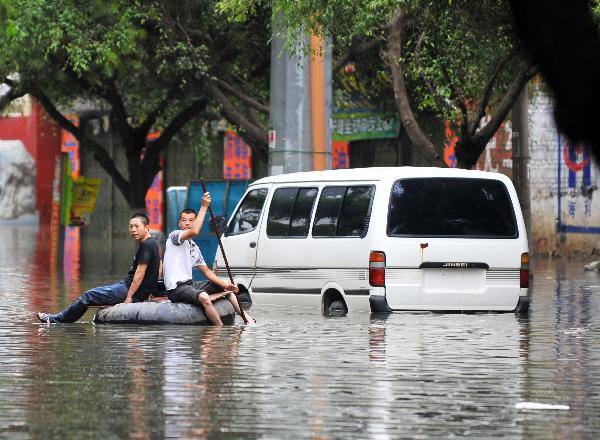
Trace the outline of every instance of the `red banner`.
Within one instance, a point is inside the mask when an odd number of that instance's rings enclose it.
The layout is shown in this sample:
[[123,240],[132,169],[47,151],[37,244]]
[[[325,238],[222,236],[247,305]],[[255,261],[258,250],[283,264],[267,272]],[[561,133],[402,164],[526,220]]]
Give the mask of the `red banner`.
[[332,141],[332,169],[346,169],[350,167],[349,158],[349,141]]
[[228,130],[224,138],[224,162],[223,175],[225,180],[247,180],[252,178],[252,152],[250,146],[245,143],[245,141],[232,130]]
[[[160,163],[161,172],[160,170],[155,177],[151,186],[147,191],[145,200],[146,202],[146,210],[150,223],[149,225],[150,229],[163,230],[163,189],[164,185],[163,180],[163,174],[164,162],[161,158]],[[160,136],[160,132],[152,132],[147,137],[147,141],[151,142]]]

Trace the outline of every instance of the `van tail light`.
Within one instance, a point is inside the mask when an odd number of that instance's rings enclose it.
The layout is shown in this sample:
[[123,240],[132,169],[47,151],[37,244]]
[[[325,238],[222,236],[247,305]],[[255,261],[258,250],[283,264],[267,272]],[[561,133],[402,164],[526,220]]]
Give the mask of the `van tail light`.
[[385,287],[385,253],[377,251],[371,251],[369,259],[369,282],[372,287]]
[[529,266],[529,253],[522,253],[521,257],[520,276],[520,288],[529,288],[529,279],[530,275]]

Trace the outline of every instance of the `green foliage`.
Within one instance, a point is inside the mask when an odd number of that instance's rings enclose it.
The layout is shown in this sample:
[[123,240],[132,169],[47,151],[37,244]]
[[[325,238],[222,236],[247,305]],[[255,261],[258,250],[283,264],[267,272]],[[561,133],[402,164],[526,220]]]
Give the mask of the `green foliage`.
[[248,24],[231,24],[215,11],[215,2],[210,0],[186,0],[175,2],[152,0],[122,0],[74,2],[69,0],[4,0],[0,9],[0,74],[3,78],[12,73],[19,72],[19,87],[44,92],[56,104],[69,104],[79,98],[105,100],[112,89],[118,93],[131,120],[138,124],[169,95],[170,103],[161,120],[163,125],[175,114],[203,94],[202,83],[207,78],[227,78],[247,85],[247,92],[261,98],[268,94],[268,69],[258,70],[269,60],[267,19],[255,15]]
[[[231,113],[251,113],[240,100],[262,109],[256,102],[265,102],[268,94],[270,52],[268,44],[270,16],[257,12],[245,23],[229,23],[215,8],[216,0],[94,0],[79,2],[68,0],[4,0],[0,5],[0,79],[12,85],[14,96],[29,93],[37,97],[56,120],[79,137],[83,148],[92,148],[94,155],[116,183],[132,208],[144,205],[143,197],[158,168],[158,157],[178,132],[183,142],[210,142],[205,135],[193,135],[193,129],[206,126],[208,121],[223,118],[223,106]],[[111,126],[126,151],[129,176],[123,176],[116,167],[106,148],[69,124],[61,114],[78,101],[90,102],[110,114]],[[146,148],[146,136],[153,130],[161,130],[161,136]],[[265,125],[266,115],[252,117],[252,129]]]
[[[219,0],[217,8],[237,20],[243,20],[260,8],[269,8],[287,31],[287,49],[291,52],[306,51],[305,39],[308,31],[327,36],[333,40],[335,54],[341,54],[353,44],[376,38],[387,40],[389,22],[398,8],[402,8],[407,16],[404,32],[402,60],[411,96],[417,110],[436,113],[444,118],[455,118],[460,104],[478,99],[496,67],[514,50],[509,4],[504,0],[311,0],[299,2],[292,0]],[[362,55],[356,62],[358,71],[364,77],[388,78],[385,60]],[[515,63],[509,63],[499,77],[495,91],[500,93],[505,90],[514,75]],[[371,91],[383,93],[378,97],[393,102],[393,91],[389,81],[386,87],[375,84]]]
[[[499,0],[483,0],[476,2],[465,0],[455,0],[451,2],[428,1],[420,2],[424,9],[413,10],[414,21],[407,34],[404,63],[407,77],[416,87],[416,101],[420,110],[432,110],[450,119],[456,118],[458,108],[462,103],[471,106],[482,96],[484,88],[499,66],[514,50],[515,43],[512,37],[511,20],[506,2]],[[507,64],[497,77],[495,86],[496,96],[501,95],[508,87],[514,76],[517,58]]]

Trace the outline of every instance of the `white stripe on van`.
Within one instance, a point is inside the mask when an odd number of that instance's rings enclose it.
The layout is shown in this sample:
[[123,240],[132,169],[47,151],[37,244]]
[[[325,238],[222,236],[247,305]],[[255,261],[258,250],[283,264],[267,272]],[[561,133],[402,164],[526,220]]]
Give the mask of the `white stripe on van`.
[[269,268],[263,267],[257,267],[255,277],[262,278],[275,278],[279,279],[284,278],[311,279],[315,279],[335,281],[342,280],[355,280],[364,281],[368,279],[368,269],[360,268],[320,268],[314,269],[310,268],[302,269],[281,268],[273,267]]

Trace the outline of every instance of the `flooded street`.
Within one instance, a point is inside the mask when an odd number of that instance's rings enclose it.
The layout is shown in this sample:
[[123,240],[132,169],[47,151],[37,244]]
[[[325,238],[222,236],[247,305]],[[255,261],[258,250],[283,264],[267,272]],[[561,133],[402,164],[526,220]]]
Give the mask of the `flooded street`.
[[[600,273],[582,271],[584,262],[535,261],[532,303],[528,319],[509,314],[454,314],[404,313],[374,320],[367,314],[352,314],[344,318],[324,318],[315,310],[262,306],[251,311],[260,324],[249,327],[238,325],[222,328],[174,326],[92,325],[89,311],[80,323],[47,326],[34,320],[33,311],[56,311],[88,288],[122,278],[128,267],[107,268],[102,265],[103,251],[99,244],[94,265],[81,260],[81,268],[56,269],[50,262],[47,237],[35,227],[0,226],[0,438],[170,438],[277,439],[286,438],[343,439],[452,438],[595,438],[600,430]],[[538,409],[534,404],[561,405]]]

